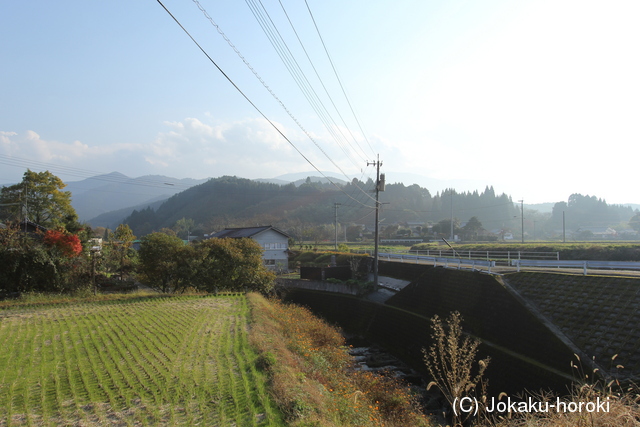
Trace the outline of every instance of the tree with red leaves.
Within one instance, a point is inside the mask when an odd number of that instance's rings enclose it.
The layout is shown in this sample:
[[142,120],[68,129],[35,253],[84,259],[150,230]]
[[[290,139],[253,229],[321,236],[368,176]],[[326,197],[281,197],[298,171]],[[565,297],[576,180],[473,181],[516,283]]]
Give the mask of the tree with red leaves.
[[54,247],[60,250],[65,256],[72,257],[78,256],[82,251],[82,245],[78,235],[66,233],[58,230],[47,230],[44,237],[44,243],[48,246],[52,248]]

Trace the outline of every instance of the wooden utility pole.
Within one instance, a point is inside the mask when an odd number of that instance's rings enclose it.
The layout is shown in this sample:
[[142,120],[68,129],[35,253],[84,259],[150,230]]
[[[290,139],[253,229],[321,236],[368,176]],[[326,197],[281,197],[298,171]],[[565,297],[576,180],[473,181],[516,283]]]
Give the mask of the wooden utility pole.
[[521,203],[521,243],[524,243],[524,211],[523,204],[524,200],[523,199],[518,201]]

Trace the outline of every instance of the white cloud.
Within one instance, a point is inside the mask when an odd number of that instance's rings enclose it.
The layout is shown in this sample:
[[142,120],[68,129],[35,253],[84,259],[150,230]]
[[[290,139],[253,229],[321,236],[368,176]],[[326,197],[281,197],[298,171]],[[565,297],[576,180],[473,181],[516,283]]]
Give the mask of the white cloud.
[[[64,142],[43,138],[36,132],[31,129],[23,133],[8,131],[0,131],[0,154],[4,157],[7,167],[2,179],[9,181],[19,180],[26,168],[39,171],[46,170],[61,176],[71,173],[72,179],[78,179],[89,176],[94,170],[96,174],[118,170],[127,166],[128,161],[136,158],[135,153],[140,151],[144,146],[140,144],[125,144],[121,143],[99,146],[91,146],[80,141]],[[77,171],[71,172],[66,168],[73,168]]]
[[[206,123],[196,118],[187,118],[178,122],[164,122],[171,130],[164,132],[160,132],[151,145],[151,149],[145,158],[146,162],[164,166],[175,175],[205,176],[236,175],[249,178],[267,178],[290,172],[305,171],[313,168],[269,122],[261,118],[255,118],[219,123]],[[276,127],[308,158],[320,169],[337,170],[309,139],[300,132],[275,123]],[[314,135],[316,140],[337,164],[343,163],[339,155],[330,151],[334,147]]]
[[[267,178],[290,172],[304,171],[313,169],[269,122],[261,118],[253,118],[229,122],[214,123],[210,118],[201,119],[192,117],[177,121],[164,121],[165,130],[158,133],[155,139],[146,143],[131,144],[121,143],[94,145],[79,141],[63,142],[47,139],[31,130],[21,134],[5,131],[0,133],[0,154],[30,161],[42,162],[42,166],[72,167],[87,170],[95,170],[96,174],[116,170],[130,176],[138,176],[146,174],[163,174],[181,178],[186,177],[200,178],[224,175],[236,175],[249,178]],[[321,169],[326,169],[329,162],[306,137],[300,139],[300,132],[292,131],[279,124],[275,125],[312,161]],[[27,164],[17,162],[16,172],[21,174]]]

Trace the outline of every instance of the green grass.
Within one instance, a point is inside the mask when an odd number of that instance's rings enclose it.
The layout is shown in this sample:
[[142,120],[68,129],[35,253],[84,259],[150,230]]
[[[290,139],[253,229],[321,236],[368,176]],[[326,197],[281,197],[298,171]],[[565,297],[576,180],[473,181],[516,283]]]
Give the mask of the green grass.
[[42,298],[1,304],[0,311],[0,426],[45,425],[283,425],[282,417],[269,395],[266,375],[256,367],[257,356],[248,343],[249,308],[245,296],[118,296],[105,300],[84,299],[55,301]]

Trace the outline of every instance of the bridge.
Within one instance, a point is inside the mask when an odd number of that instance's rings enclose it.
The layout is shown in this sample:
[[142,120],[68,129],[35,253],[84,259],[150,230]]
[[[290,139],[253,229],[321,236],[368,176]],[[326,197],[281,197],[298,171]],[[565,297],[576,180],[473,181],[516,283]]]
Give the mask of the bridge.
[[[451,256],[433,256],[409,253],[380,253],[378,259],[405,263],[428,264],[450,268],[476,270],[485,270],[489,273],[496,272],[504,272],[529,270],[530,271],[553,268],[558,269],[581,269],[584,276],[590,273],[602,274],[601,270],[612,271],[631,271],[640,272],[640,262],[626,261],[573,260],[560,260],[556,252],[545,253],[535,252],[524,252],[494,253],[486,252],[486,259],[479,259],[472,257],[470,252],[468,257],[460,257],[458,252],[451,252]],[[523,259],[522,256],[532,256],[532,259]],[[507,254],[507,258],[498,258],[498,256]],[[518,258],[510,259],[511,255]],[[484,256],[485,252],[479,252]]]

